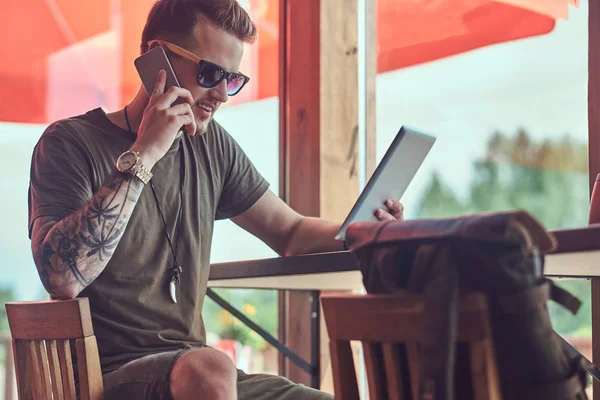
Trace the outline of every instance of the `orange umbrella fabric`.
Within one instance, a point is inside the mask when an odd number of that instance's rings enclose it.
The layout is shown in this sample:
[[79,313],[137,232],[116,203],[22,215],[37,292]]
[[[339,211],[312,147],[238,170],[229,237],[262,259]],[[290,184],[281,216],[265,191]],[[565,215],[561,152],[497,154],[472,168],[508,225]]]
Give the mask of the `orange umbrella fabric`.
[[378,0],[378,73],[415,65],[490,45],[548,33],[554,28],[556,19],[568,18],[568,4],[578,6],[578,0],[388,0]]
[[[139,54],[139,39],[148,12],[155,0],[96,0],[92,2],[77,0],[29,0],[25,2],[7,1],[0,16],[0,34],[3,39],[3,61],[0,65],[0,121],[36,123],[46,123],[100,106],[113,110],[123,106],[138,90],[140,81],[132,62]],[[553,29],[556,19],[567,18],[569,4],[578,6],[578,0],[378,0],[378,72],[384,72],[415,65],[497,43],[548,33]],[[239,0],[258,24],[258,41],[247,48],[241,70],[252,78],[250,84],[237,96],[231,98],[229,104],[237,104],[277,96],[279,79],[278,66],[279,0]]]

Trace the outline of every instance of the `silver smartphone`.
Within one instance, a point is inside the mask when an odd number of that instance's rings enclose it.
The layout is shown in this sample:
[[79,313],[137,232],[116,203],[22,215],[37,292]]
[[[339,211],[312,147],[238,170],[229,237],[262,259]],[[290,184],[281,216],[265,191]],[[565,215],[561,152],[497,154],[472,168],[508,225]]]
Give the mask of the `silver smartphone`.
[[[148,96],[150,97],[155,86],[159,71],[163,68],[166,72],[167,76],[165,88],[165,92],[172,86],[181,87],[171,64],[163,47],[157,46],[135,59],[134,63]],[[183,98],[178,98],[173,104],[173,105],[185,102]]]

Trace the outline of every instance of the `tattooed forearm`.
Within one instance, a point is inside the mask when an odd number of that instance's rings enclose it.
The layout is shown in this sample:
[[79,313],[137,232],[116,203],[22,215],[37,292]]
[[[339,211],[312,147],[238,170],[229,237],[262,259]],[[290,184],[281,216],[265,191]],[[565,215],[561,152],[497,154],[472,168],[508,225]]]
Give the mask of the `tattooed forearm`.
[[122,236],[144,185],[136,178],[125,175],[118,175],[110,182],[101,188],[86,205],[58,223],[51,218],[38,218],[34,224],[32,240],[34,256],[42,282],[49,293],[55,298],[72,298],[91,283],[103,270],[112,256]]

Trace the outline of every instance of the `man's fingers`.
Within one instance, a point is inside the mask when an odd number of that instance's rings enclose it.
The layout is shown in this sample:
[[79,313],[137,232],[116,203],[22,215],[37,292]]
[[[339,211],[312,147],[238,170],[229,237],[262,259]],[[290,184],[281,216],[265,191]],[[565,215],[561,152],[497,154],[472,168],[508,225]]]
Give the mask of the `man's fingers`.
[[169,114],[176,115],[183,115],[188,114],[193,115],[193,113],[190,105],[186,103],[179,103],[181,104],[174,105],[168,109],[167,113]]
[[191,135],[195,135],[196,130],[195,115],[193,112],[192,107],[187,103],[180,103],[169,108],[167,112],[182,118],[183,116],[184,120],[183,126],[185,126],[185,131]]
[[390,213],[397,219],[403,219],[403,215],[404,207],[398,200],[390,199],[388,200],[387,200],[385,204],[389,210]]
[[161,69],[158,74],[154,89],[151,94],[149,102],[149,106],[153,106],[159,100],[161,96],[164,92],[164,90],[166,83],[166,70]]
[[180,88],[175,86],[171,86],[165,93],[156,104],[157,109],[165,109],[170,108],[177,98],[181,98],[188,104],[192,107],[194,106],[194,101],[192,96],[190,92],[186,89]]
[[197,128],[195,120],[195,118],[192,118],[192,122],[189,124],[185,125],[186,131],[192,136],[194,136],[196,133]]
[[396,220],[396,218],[386,211],[381,208],[378,208],[375,212],[375,217],[380,221]]
[[189,114],[185,114],[177,116],[177,120],[180,127],[186,126],[190,125],[194,123],[194,116]]
[[404,219],[403,213],[404,209],[403,205],[397,200],[389,199],[384,203],[384,207],[377,209],[374,214],[379,221],[400,220]]
[[184,122],[185,132],[192,136],[194,136],[196,132],[196,128],[195,115],[192,108],[189,104],[185,103],[179,105],[179,106],[185,107],[186,110],[184,115],[189,118],[189,123],[187,119],[185,123]]
[[189,135],[194,136],[196,133],[197,125],[196,127],[195,115],[191,107],[189,107],[189,111],[188,113],[191,117],[191,122],[186,124],[185,126],[185,130]]

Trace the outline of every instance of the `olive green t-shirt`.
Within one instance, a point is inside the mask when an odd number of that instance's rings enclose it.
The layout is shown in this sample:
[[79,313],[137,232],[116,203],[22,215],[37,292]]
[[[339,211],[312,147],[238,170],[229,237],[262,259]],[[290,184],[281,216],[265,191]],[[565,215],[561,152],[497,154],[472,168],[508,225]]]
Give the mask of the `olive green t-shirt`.
[[[170,271],[173,266],[173,259],[154,195],[149,184],[145,186],[124,233],[105,269],[78,297],[89,297],[95,334],[97,339],[103,373],[109,372],[132,360],[149,354],[176,349],[188,345],[205,345],[205,329],[201,313],[209,272],[211,242],[215,220],[234,217],[251,207],[268,188],[268,184],[255,168],[237,143],[216,121],[211,121],[207,133],[193,137],[184,135],[176,140],[166,155],[154,167],[152,180],[171,237],[175,243],[175,227],[180,204],[181,156],[184,160],[183,210],[181,234],[178,249],[178,260],[182,267],[181,282],[177,291],[177,304],[173,303],[169,294]],[[57,122],[48,127],[40,139],[33,152],[29,193],[29,225],[30,233],[35,219],[42,216],[50,216],[62,219],[82,207],[115,174],[115,162],[119,155],[130,148],[135,139],[134,135],[112,123],[99,107],[83,115]]]

